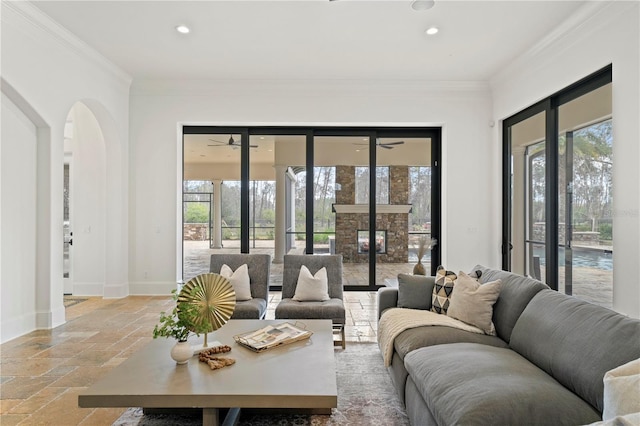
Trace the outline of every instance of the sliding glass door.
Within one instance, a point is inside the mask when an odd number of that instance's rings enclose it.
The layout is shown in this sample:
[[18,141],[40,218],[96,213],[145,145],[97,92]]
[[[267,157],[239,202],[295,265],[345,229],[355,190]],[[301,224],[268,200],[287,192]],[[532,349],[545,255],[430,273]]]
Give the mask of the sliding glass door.
[[520,121],[509,129],[508,137],[510,142],[511,156],[511,199],[510,208],[512,213],[511,227],[510,231],[512,240],[513,250],[511,254],[511,271],[530,276],[540,280],[544,280],[545,267],[546,233],[546,179],[545,172],[547,167],[546,159],[545,122],[546,115],[544,111]]
[[539,279],[559,291],[608,307],[612,306],[613,269],[612,204],[612,172],[613,168],[612,147],[611,68],[607,67],[545,100],[505,120],[503,124],[504,149],[503,224],[503,268]]
[[558,171],[559,240],[558,257],[559,261],[558,290],[607,307],[612,307],[613,277],[613,258],[612,177],[614,162],[612,154],[613,142],[613,129],[611,115],[611,84],[607,84],[560,106],[558,143],[559,163]]
[[438,263],[438,245],[430,243],[439,239],[439,175],[438,166],[440,129],[400,128],[221,128],[209,126],[188,126],[184,128],[183,197],[183,280],[207,271],[210,253],[223,251],[233,253],[269,253],[273,259],[271,284],[276,287],[281,281],[284,254],[341,254],[343,258],[345,288],[349,290],[374,289],[384,285],[393,285],[398,272],[411,272],[418,260],[417,248],[421,239],[427,248],[420,259],[428,274],[433,274]]

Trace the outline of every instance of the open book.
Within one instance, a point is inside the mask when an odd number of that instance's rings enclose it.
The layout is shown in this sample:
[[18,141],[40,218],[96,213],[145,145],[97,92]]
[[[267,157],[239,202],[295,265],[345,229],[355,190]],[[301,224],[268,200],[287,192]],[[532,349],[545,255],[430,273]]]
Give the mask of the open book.
[[274,325],[269,325],[261,329],[234,336],[234,340],[243,346],[256,352],[260,352],[278,346],[309,338],[313,333],[302,328],[299,323],[293,324],[287,322]]

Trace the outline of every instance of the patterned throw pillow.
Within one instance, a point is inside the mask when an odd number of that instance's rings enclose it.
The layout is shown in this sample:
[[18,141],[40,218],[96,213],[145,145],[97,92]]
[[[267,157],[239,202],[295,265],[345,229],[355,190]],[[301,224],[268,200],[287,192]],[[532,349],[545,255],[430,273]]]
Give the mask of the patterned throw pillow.
[[435,284],[433,290],[431,311],[440,314],[446,314],[450,304],[450,300],[457,276],[454,272],[446,270],[443,266],[438,266],[436,273]]

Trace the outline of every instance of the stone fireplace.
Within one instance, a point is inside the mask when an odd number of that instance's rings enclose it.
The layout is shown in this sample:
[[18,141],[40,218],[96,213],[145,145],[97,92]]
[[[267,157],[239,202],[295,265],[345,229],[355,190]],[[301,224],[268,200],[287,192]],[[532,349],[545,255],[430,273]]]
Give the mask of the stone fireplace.
[[[377,248],[377,261],[383,263],[408,263],[408,222],[411,205],[408,204],[409,192],[409,181],[408,166],[389,166],[389,204],[376,206],[376,232],[376,238],[368,238],[369,220],[369,204],[355,204],[356,197],[355,190],[355,166],[336,166],[336,184],[341,189],[336,191],[336,202],[334,206],[336,217],[335,252],[343,255],[344,263],[367,263],[369,255],[368,250]],[[384,237],[382,247],[378,240]],[[362,243],[368,239],[368,247]]]

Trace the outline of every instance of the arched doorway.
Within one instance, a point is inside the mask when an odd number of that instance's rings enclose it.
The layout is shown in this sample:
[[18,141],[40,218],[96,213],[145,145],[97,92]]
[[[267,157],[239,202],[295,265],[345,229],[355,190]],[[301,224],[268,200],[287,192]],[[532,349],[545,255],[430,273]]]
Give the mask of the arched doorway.
[[106,267],[106,160],[105,139],[98,120],[89,107],[82,102],[76,102],[68,113],[64,129],[64,166],[63,227],[64,231],[63,276],[64,293],[78,295],[104,295]]

